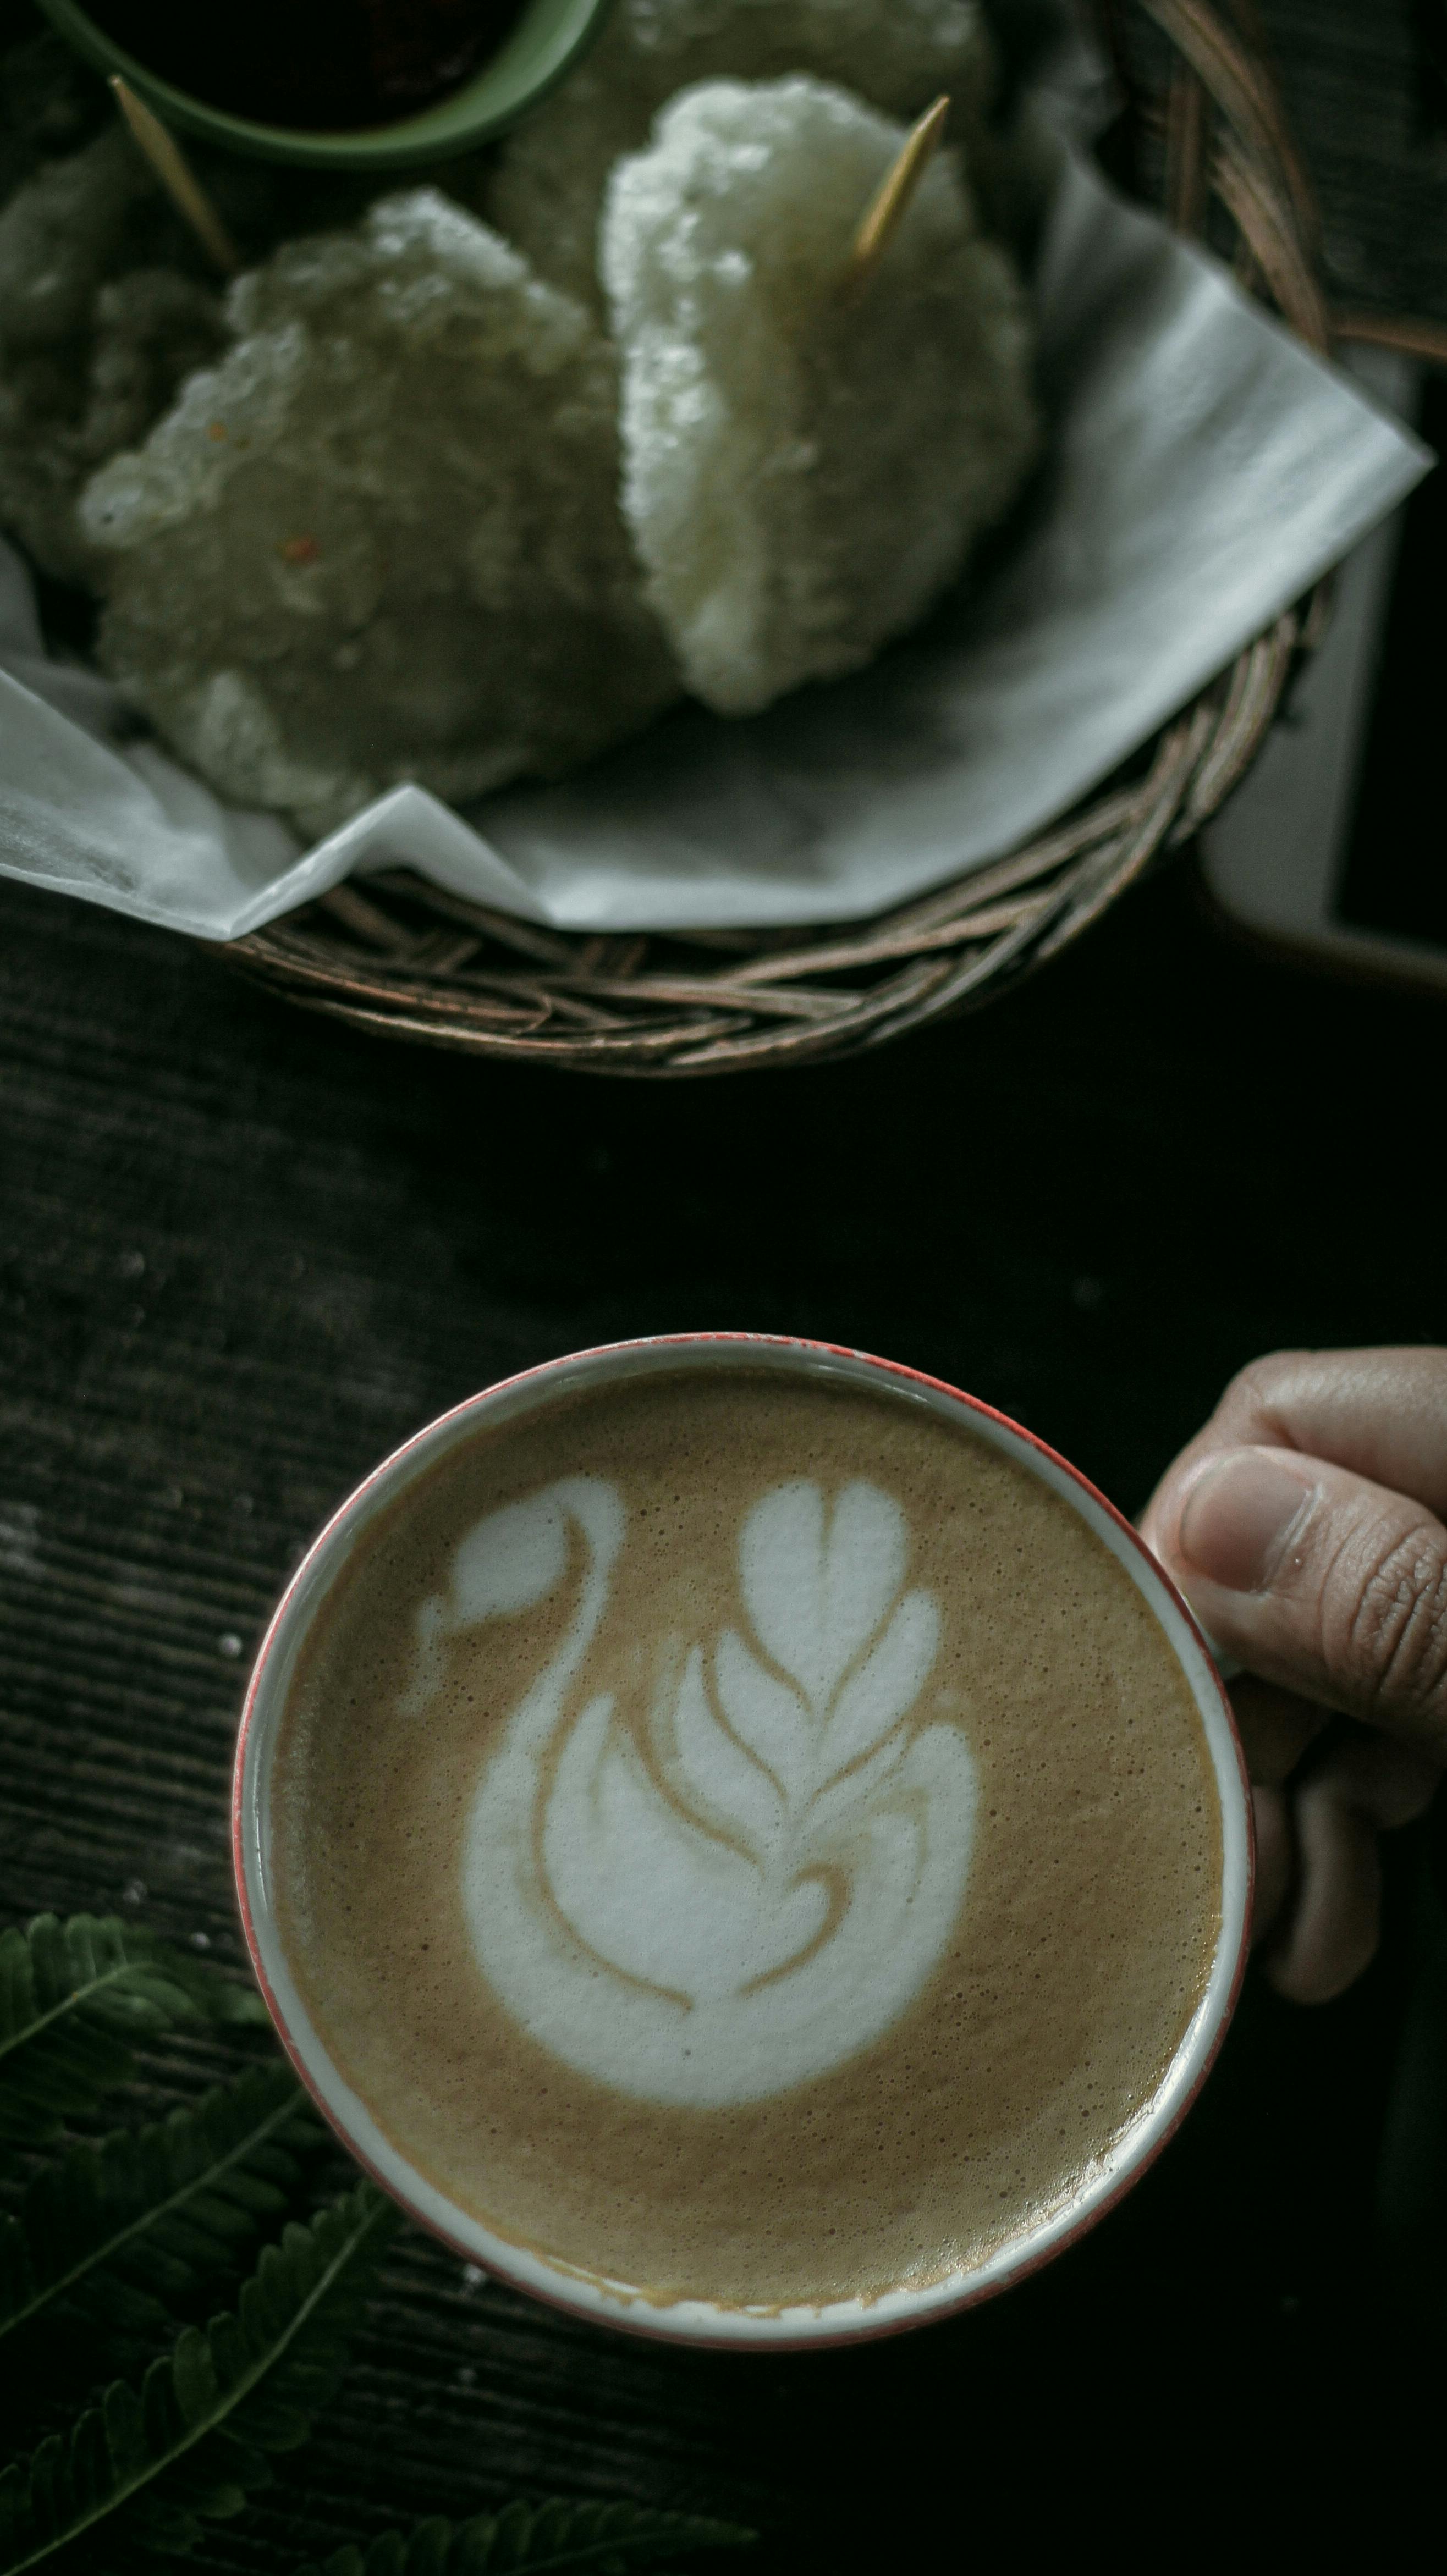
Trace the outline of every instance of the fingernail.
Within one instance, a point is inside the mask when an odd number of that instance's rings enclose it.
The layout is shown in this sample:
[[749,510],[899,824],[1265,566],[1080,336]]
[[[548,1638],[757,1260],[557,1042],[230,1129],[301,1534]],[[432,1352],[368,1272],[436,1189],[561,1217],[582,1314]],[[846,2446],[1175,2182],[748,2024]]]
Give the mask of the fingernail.
[[1294,1531],[1309,1509],[1314,1490],[1313,1480],[1261,1451],[1242,1449],[1213,1460],[1189,1489],[1178,1526],[1177,1541],[1181,1555],[1197,1574],[1231,1592],[1255,1592],[1267,1589],[1283,1559]]

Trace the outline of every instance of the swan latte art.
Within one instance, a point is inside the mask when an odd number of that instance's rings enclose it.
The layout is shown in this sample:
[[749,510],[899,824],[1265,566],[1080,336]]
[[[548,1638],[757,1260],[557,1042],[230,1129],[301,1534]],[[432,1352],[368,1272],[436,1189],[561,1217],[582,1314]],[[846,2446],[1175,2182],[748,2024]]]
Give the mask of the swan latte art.
[[958,2272],[1069,2203],[1154,2100],[1206,1988],[1221,1922],[1220,1810],[1200,1715],[1170,1645],[1128,1574],[1069,1504],[975,1431],[883,1388],[761,1368],[693,1364],[569,1393],[476,1432],[430,1463],[359,1540],[302,1647],[282,1723],[273,1806],[278,1913],[290,1966],[327,2053],[404,2157],[456,2206],[545,2261],[667,2301],[783,2306],[872,2296]]

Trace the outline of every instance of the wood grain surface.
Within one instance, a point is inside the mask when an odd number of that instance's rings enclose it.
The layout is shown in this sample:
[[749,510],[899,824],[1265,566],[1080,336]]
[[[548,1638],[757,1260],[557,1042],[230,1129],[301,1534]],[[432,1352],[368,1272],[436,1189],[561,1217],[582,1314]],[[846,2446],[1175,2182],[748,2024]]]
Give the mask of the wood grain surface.
[[[1441,1004],[1331,981],[1237,950],[1203,916],[1183,872],[1137,893],[1074,954],[1000,1009],[852,1067],[650,1093],[486,1068],[366,1041],[277,1005],[204,952],[82,906],[0,885],[0,1741],[0,1913],[111,1907],[239,1963],[227,1846],[227,1787],[240,1683],[270,1602],[318,1522],[377,1457],[435,1411],[510,1368],[613,1335],[712,1323],[821,1333],[936,1370],[1023,1417],[1132,1508],[1236,1365],[1271,1344],[1447,1337],[1435,1139],[1445,1024]],[[1041,2534],[1114,2533],[1133,2564],[1152,2499],[1200,2501],[1203,2440],[1266,2455],[1283,2503],[1314,2481],[1373,2484],[1379,2541],[1414,2505],[1411,2444],[1379,2488],[1362,2437],[1374,2404],[1413,2405],[1371,2286],[1371,2191],[1410,1943],[1395,1919],[1382,1962],[1356,1994],[1319,2015],[1292,2015],[1253,1985],[1205,2102],[1145,2187],[1080,2250],[993,2309],[888,2346],[775,2361],[672,2352],[573,2324],[487,2285],[417,2234],[401,2240],[342,2398],[265,2499],[197,2551],[199,2570],[265,2570],[426,2511],[469,2512],[516,2492],[632,2496],[755,2520],[760,2572],[973,2566],[982,2527],[1008,2501],[1012,2555]],[[1447,312],[1441,147],[1426,142],[1397,189],[1412,27],[1405,1],[1269,0],[1270,27],[1325,199],[1333,261],[1352,294]],[[182,2098],[216,2067],[216,2051],[176,2044],[149,2068],[152,2097]]]

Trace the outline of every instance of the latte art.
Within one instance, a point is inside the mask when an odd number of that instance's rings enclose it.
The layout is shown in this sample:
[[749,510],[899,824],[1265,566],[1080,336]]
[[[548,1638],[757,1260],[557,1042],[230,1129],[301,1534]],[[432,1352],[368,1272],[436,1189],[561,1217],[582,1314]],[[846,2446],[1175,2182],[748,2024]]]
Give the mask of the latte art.
[[967,2270],[1075,2201],[1152,2103],[1198,2008],[1221,1926],[1221,1813],[1200,1716],[1184,1673],[1136,1584],[1066,1500],[963,1423],[872,1384],[743,1364],[668,1364],[502,1411],[425,1460],[349,1552],[296,1656],[276,1756],[272,1860],[286,1956],[321,2046],[370,2119],[445,2202],[556,2273],[664,2311],[693,2298],[742,2310],[880,2297]]
[[463,1842],[463,1908],[481,1969],[528,2032],[572,2066],[641,2099],[712,2106],[757,2100],[840,2064],[889,2028],[927,1980],[948,1941],[965,1887],[974,1828],[975,1766],[956,1725],[915,1719],[938,1650],[939,1610],[928,1591],[904,1591],[909,1535],[901,1507],[872,1484],[851,1481],[832,1500],[808,1480],[778,1486],[746,1514],[738,1544],[740,1622],[707,1639],[659,1639],[648,1704],[632,1723],[612,1692],[589,1693],[588,1652],[609,1604],[614,1563],[628,1536],[625,1503],[609,1481],[577,1476],[484,1518],[459,1546],[449,1594],[423,1605],[418,1638],[430,1657],[443,1638],[522,1614],[559,1589],[581,1557],[573,1617],[483,1769]]

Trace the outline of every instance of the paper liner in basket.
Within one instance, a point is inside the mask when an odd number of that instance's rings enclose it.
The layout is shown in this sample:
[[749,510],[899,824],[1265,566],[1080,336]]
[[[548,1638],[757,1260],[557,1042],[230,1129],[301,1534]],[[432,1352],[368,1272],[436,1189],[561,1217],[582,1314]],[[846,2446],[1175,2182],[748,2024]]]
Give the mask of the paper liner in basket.
[[311,899],[349,874],[404,863],[447,888],[523,918],[578,932],[801,925],[868,917],[1007,851],[1091,790],[1406,494],[1433,461],[1424,447],[1248,300],[1216,263],[1116,196],[1082,157],[1066,151],[1034,280],[1049,459],[996,570],[860,676],[807,690],[741,722],[686,708],[563,784],[512,788],[460,816],[418,788],[398,788],[306,853],[275,818],[230,810],[153,745],[120,740],[116,697],[101,680],[46,660],[20,563],[0,544],[0,871],[208,939],[233,939]]

